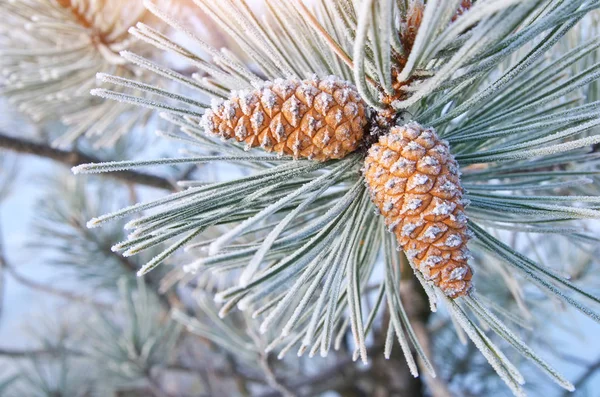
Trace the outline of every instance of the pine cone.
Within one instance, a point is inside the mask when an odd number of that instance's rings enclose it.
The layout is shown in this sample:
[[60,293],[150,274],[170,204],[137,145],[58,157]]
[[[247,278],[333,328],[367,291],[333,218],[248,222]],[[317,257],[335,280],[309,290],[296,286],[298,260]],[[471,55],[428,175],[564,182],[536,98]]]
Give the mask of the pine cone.
[[204,114],[202,123],[207,132],[219,135],[224,139],[235,139],[246,144],[246,148],[260,146],[267,151],[275,151],[281,155],[285,154],[322,161],[342,158],[359,147],[367,121],[366,106],[353,85],[334,76],[321,79],[316,78],[302,81],[292,79],[267,82],[263,87],[253,91],[237,93],[230,99],[214,106]]
[[471,287],[472,272],[467,262],[470,255],[466,244],[470,236],[468,231],[457,164],[449,150],[447,142],[440,140],[432,128],[425,129],[416,123],[394,127],[369,149],[363,172],[373,200],[385,218],[388,227],[395,235],[399,244],[420,273],[444,292],[450,299],[466,295]]

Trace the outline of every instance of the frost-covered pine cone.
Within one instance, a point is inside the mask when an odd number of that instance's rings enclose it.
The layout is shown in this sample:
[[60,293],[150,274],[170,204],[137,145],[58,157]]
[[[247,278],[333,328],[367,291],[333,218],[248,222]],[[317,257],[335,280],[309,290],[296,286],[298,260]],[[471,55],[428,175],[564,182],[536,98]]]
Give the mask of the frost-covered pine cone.
[[214,104],[212,108],[205,113],[202,123],[207,132],[218,135],[224,139],[235,139],[240,142],[245,142],[247,148],[260,146],[267,151],[274,151],[282,155],[286,154],[299,158],[307,158],[319,161],[342,158],[359,147],[367,121],[366,106],[353,85],[334,76],[323,78],[315,78],[301,81],[293,79],[285,80],[280,79],[265,83],[263,87],[250,92],[240,92],[224,102]]
[[470,256],[467,246],[469,235],[462,197],[463,191],[460,183],[457,163],[449,151],[448,144],[440,139],[432,128],[425,129],[415,122],[394,127],[375,144],[371,147],[365,160],[364,174],[373,201],[384,216],[388,227],[395,235],[398,242],[417,269],[425,278],[439,287],[448,297],[455,298],[467,294],[471,287],[472,272],[467,262]]

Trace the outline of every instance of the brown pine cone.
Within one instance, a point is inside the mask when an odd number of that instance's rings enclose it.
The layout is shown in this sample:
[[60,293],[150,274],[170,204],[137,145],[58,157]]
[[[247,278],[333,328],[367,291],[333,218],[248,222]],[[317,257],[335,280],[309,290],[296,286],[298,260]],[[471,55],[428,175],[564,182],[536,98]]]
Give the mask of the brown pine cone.
[[367,121],[367,107],[353,85],[334,76],[329,76],[322,79],[316,78],[301,81],[293,79],[268,82],[262,87],[253,91],[237,93],[228,100],[215,105],[205,113],[202,123],[207,132],[218,135],[224,139],[235,139],[246,144],[246,148],[260,146],[269,152],[274,151],[281,155],[287,154],[299,158],[306,158],[322,161],[333,159],[341,159],[359,147]]
[[389,230],[394,233],[399,244],[415,267],[425,278],[437,286],[451,299],[466,295],[471,288],[472,271],[467,262],[470,256],[467,244],[470,236],[464,211],[463,190],[460,183],[458,165],[450,153],[448,143],[439,139],[433,128],[424,128],[415,122],[394,127],[369,149],[363,171],[372,199],[384,217]]

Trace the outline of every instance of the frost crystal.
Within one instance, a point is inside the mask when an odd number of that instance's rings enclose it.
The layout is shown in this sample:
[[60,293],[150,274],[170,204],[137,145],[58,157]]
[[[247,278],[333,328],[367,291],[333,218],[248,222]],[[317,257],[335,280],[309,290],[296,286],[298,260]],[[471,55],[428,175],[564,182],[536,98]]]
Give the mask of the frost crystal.
[[383,153],[382,158],[382,160],[386,161],[390,159],[397,153],[392,150],[388,149]]
[[421,251],[421,250],[414,249],[410,249],[405,252],[407,258],[412,259],[416,257]]
[[429,166],[437,166],[439,165],[439,161],[435,158],[430,156],[427,156],[422,159],[423,163]]
[[449,181],[447,181],[439,188],[443,191],[450,192],[455,192],[458,188],[455,184]]
[[338,124],[342,122],[343,118],[343,113],[341,109],[338,109],[335,114],[335,119]]
[[358,113],[358,107],[355,103],[351,102],[345,106],[345,108],[346,112],[351,116],[355,117]]
[[442,231],[439,227],[435,226],[430,226],[426,231],[423,236],[424,238],[434,240],[441,231],[442,233]]
[[462,242],[462,238],[457,234],[452,234],[446,239],[445,244],[448,247],[455,248],[453,247],[458,247]]
[[424,149],[423,147],[416,142],[414,141],[410,141],[406,146],[407,149],[411,151],[421,150]]
[[317,102],[319,102],[324,109],[328,109],[330,105],[333,100],[332,96],[324,92],[323,92],[316,97]]
[[264,113],[260,111],[256,111],[252,116],[251,119],[252,125],[253,123],[253,128],[256,130],[261,127],[264,121]]
[[312,107],[314,99],[315,96],[318,91],[315,87],[309,84],[302,84],[299,88],[300,91],[306,100],[306,104],[310,107]]
[[388,231],[390,232],[394,232],[397,226],[400,222],[400,220],[398,219],[388,225]]
[[276,101],[276,97],[272,90],[271,90],[267,88],[262,91],[262,95],[263,105],[267,110],[271,110],[275,107]]
[[455,209],[456,205],[455,203],[443,201],[444,202],[438,202],[432,212],[435,215],[447,215],[449,214]]
[[405,224],[402,228],[402,236],[403,236],[407,237],[411,235],[418,226],[417,224],[409,223],[407,224]]
[[429,182],[429,180],[430,180],[428,176],[421,174],[416,174],[412,179],[412,183],[414,186],[418,186],[423,185]]
[[415,162],[413,161],[408,160],[405,158],[401,158],[393,164],[390,170],[392,172],[396,172],[407,167],[409,167],[415,164]]
[[453,269],[450,274],[449,276],[449,280],[454,280],[459,281],[457,280],[462,280],[467,273],[467,271],[468,271],[466,267],[458,267],[454,269]]
[[422,202],[422,200],[418,198],[413,198],[408,202],[407,207],[406,205],[407,210],[411,210],[413,211],[417,209],[421,206]]
[[242,140],[247,138],[248,134],[246,127],[242,124],[239,125],[235,127],[235,135],[238,139]]
[[285,134],[285,130],[283,125],[284,124],[280,122],[282,121],[278,122],[275,128],[275,133],[279,138],[280,140],[284,138]]
[[223,103],[222,112],[222,117],[227,120],[229,121],[234,119],[236,115],[237,104],[234,104],[236,103],[229,101],[227,101]]
[[270,137],[269,138],[268,134],[265,134],[263,138],[261,143],[261,147],[270,146],[272,143]]
[[400,179],[395,177],[394,177],[392,178],[391,178],[386,182],[385,187],[387,189],[393,189],[396,185],[396,184],[400,182]]
[[341,90],[340,91],[340,99],[342,103],[344,103],[348,101],[350,94],[350,93],[349,89],[345,88]]
[[388,211],[392,210],[394,206],[394,203],[390,200],[389,200],[385,202],[383,206],[383,210],[387,212]]

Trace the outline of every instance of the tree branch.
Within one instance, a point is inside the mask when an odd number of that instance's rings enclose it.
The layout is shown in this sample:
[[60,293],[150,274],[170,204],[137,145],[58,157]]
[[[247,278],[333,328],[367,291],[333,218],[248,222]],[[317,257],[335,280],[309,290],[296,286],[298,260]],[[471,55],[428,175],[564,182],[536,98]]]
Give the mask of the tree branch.
[[14,279],[21,284],[29,288],[66,299],[72,301],[80,302],[92,305],[100,309],[109,309],[114,306],[106,303],[96,301],[92,298],[87,296],[77,294],[66,290],[60,289],[29,279],[17,272],[14,268],[4,261],[2,257],[0,257],[0,266],[7,270]]
[[[53,148],[49,145],[19,138],[12,137],[0,132],[0,148],[4,148],[15,152],[34,155],[41,157],[48,158],[72,167],[87,163],[93,163],[102,161],[77,150],[69,151]],[[127,182],[132,183],[140,184],[156,188],[168,190],[175,190],[174,184],[167,179],[159,176],[133,171],[120,171],[103,174],[104,175]]]
[[6,348],[0,348],[0,356],[14,358],[29,358],[43,356],[56,356],[64,353],[77,356],[81,356],[84,354],[82,352],[65,348],[58,348],[36,349],[26,350]]

